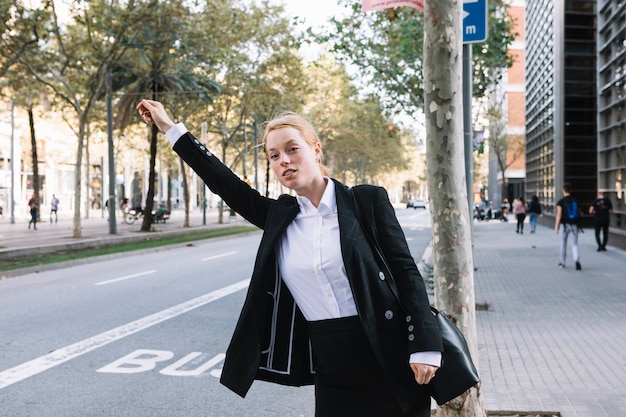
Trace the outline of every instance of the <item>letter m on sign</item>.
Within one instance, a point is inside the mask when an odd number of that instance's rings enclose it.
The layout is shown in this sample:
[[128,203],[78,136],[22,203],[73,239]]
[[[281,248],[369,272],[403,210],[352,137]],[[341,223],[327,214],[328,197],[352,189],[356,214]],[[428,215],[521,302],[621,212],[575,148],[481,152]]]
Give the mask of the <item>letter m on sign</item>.
[[362,0],[362,9],[364,12],[367,11],[379,10],[387,8],[399,7],[403,6],[412,7],[422,11],[424,10],[424,0]]

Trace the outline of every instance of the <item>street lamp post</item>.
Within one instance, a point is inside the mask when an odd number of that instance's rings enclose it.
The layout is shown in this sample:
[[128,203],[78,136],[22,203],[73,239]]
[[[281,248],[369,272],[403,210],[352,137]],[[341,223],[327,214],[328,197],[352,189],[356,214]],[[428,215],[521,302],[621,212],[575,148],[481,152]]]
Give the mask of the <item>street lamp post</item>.
[[[202,224],[206,226],[206,210],[207,206],[206,193],[206,185],[202,180],[202,212],[203,214],[202,219]],[[201,122],[201,138],[202,142],[206,147],[207,134],[208,126],[207,122]]]
[[15,185],[15,160],[14,155],[15,151],[14,147],[15,139],[14,109],[14,102],[15,101],[11,100],[11,140],[10,163],[11,175],[10,198],[10,223],[15,225],[15,201],[14,203],[15,195],[14,189]]

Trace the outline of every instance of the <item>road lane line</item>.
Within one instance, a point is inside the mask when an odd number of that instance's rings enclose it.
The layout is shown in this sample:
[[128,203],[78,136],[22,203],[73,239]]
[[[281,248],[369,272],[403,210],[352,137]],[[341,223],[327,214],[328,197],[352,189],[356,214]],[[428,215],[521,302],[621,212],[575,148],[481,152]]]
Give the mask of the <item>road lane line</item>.
[[89,352],[160,323],[178,316],[234,293],[247,287],[251,280],[247,279],[206,294],[124,325],[59,349],[47,354],[4,371],[0,372],[0,389],[4,388],[57,366]]
[[200,260],[202,261],[206,261],[219,258],[228,256],[233,255],[238,253],[235,251],[231,252],[204,258]]
[[146,271],[121,277],[95,283],[94,285],[98,286],[105,285],[117,282],[134,278],[150,274],[157,272],[156,270],[149,270],[151,271]]

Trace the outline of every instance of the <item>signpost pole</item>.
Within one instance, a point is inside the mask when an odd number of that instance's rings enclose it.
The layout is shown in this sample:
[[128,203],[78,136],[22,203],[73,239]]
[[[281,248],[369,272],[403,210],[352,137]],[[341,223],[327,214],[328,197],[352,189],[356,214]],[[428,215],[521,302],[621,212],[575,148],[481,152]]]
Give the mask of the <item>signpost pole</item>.
[[468,196],[469,219],[472,219],[474,202],[473,201],[473,134],[472,111],[472,88],[473,84],[472,80],[473,76],[472,69],[472,45],[464,42],[463,47],[463,59],[462,70],[463,84],[463,103],[464,137],[466,184]]
[[472,111],[473,72],[472,57],[472,43],[484,42],[487,38],[487,0],[463,0],[463,53],[462,74],[464,137],[465,165],[466,184],[467,192],[471,240],[473,249],[473,213],[474,207],[473,184],[473,134]]

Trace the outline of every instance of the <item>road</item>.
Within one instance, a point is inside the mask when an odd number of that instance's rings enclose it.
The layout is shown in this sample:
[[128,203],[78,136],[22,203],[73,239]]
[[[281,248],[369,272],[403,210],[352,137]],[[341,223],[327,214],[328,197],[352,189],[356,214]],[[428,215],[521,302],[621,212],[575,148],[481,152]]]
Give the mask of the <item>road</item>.
[[[186,247],[171,248],[13,278],[0,281],[0,350],[0,415],[4,417],[62,416],[67,417],[97,417],[250,416],[313,417],[313,392],[311,387],[295,388],[255,382],[246,399],[242,399],[220,385],[218,379],[223,357],[242,305],[261,233],[196,242]],[[418,260],[430,241],[430,219],[427,210],[399,210],[398,214],[414,257]]]

